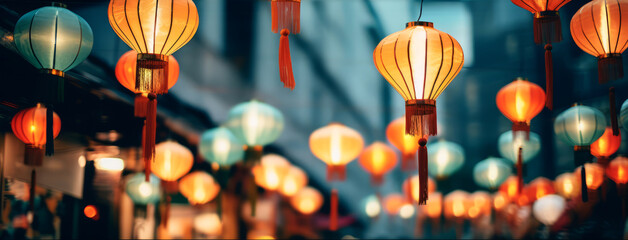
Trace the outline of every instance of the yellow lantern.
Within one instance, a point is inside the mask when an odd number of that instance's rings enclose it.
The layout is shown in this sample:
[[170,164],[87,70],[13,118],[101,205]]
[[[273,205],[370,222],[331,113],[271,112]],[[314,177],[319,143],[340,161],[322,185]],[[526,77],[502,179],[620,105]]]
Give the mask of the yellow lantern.
[[194,156],[190,150],[174,141],[169,140],[164,142],[157,144],[155,148],[155,157],[153,162],[150,167],[153,174],[165,181],[175,181],[177,180],[190,171],[194,162]]
[[303,170],[295,166],[291,166],[288,171],[284,177],[282,182],[278,190],[281,194],[285,196],[290,197],[294,195],[306,186],[308,182],[308,177]]
[[452,192],[445,196],[444,201],[444,214],[446,218],[457,219],[462,219],[466,217],[469,206],[467,199],[468,199],[469,193],[459,190],[457,190]]
[[218,194],[220,190],[220,185],[215,181],[213,177],[205,172],[200,171],[196,171],[189,174],[182,178],[179,182],[179,187],[181,194],[187,198],[189,203],[195,205],[204,204],[214,199]]
[[487,216],[491,214],[492,204],[492,200],[491,195],[487,192],[482,191],[478,191],[469,195],[468,203],[469,207],[467,212],[469,218],[474,219],[483,216]]
[[291,204],[296,210],[305,215],[309,215],[317,211],[322,206],[323,202],[323,197],[321,193],[317,190],[310,187],[306,187],[302,189],[291,198],[290,201]]
[[441,217],[442,211],[443,198],[442,193],[437,192],[431,193],[430,192],[430,197],[427,201],[425,206],[421,206],[424,210],[426,214],[429,218],[436,219]]
[[291,165],[286,159],[281,156],[274,154],[268,154],[263,156],[259,164],[255,165],[251,170],[255,179],[256,184],[261,187],[267,190],[274,191],[278,189],[281,185],[286,175],[290,169]]

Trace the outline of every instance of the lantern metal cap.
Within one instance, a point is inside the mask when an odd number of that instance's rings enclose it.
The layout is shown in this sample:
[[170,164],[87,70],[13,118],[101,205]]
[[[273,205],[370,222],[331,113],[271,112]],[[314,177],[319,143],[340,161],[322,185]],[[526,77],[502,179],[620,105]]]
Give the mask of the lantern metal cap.
[[542,11],[534,14],[535,18],[551,17],[553,16],[557,17],[559,16],[559,12],[557,11]]
[[406,28],[416,26],[423,26],[432,28],[434,27],[432,22],[418,21],[414,21],[406,23]]
[[67,10],[67,4],[59,2],[53,2],[52,1],[51,6],[56,7],[66,8]]
[[517,77],[516,76],[515,81],[519,80],[524,81],[528,81],[528,79],[523,77]]

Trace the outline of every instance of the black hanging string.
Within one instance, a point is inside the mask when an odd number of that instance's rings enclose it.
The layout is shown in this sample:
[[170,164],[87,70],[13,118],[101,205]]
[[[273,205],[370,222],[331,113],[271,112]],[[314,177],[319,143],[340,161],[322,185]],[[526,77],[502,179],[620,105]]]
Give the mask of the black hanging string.
[[418,16],[417,22],[420,21],[421,15],[422,17],[423,4],[424,0],[421,0],[420,5],[420,11],[419,18]]

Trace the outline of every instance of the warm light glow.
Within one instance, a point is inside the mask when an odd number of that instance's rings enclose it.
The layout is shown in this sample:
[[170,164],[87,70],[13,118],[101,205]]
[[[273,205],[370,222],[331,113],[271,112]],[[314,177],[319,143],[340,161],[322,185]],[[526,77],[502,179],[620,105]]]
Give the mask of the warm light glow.
[[628,158],[620,156],[611,161],[606,169],[606,175],[617,184],[624,184],[628,183]]
[[383,199],[384,204],[384,208],[387,214],[392,215],[398,215],[402,207],[406,204],[407,204],[406,200],[403,195],[399,194],[391,194],[387,196]]
[[308,182],[308,178],[306,174],[299,168],[294,166],[291,166],[287,173],[284,177],[281,185],[278,190],[283,195],[289,197],[295,195],[299,191],[306,186]]
[[527,105],[526,101],[522,96],[522,92],[520,91],[516,91],[515,96],[515,109],[518,119],[525,119],[525,116],[528,109],[527,110]]
[[573,191],[574,188],[573,183],[571,179],[567,179],[563,184],[563,188],[565,193],[568,195],[570,195]]
[[30,131],[33,132],[37,131],[36,130],[36,126],[35,125],[31,125],[30,127]]
[[411,204],[405,204],[400,208],[399,213],[400,217],[404,219],[408,219],[414,215],[415,211],[415,209],[413,205]]
[[94,159],[94,164],[95,168],[99,170],[110,171],[121,171],[123,170],[125,165],[123,160],[119,158],[100,158],[95,160]]
[[459,200],[453,203],[453,213],[455,217],[459,217],[463,216],[465,208],[464,206],[464,202]]
[[361,135],[356,131],[339,123],[332,123],[316,130],[310,135],[309,141],[309,145],[312,152],[317,158],[324,162],[329,166],[343,166],[354,160],[362,151],[364,147],[364,141]]
[[278,155],[274,154],[268,154],[263,156],[259,164],[255,165],[252,170],[253,174],[255,178],[255,182],[261,187],[265,189],[273,191],[278,190],[280,186],[283,182],[285,177],[288,173],[291,167],[289,162],[284,158]]
[[[600,7],[599,10],[600,23],[600,27],[595,30],[597,30],[599,34],[599,38],[603,40],[601,42],[604,52],[609,53],[610,51],[609,46],[609,42],[604,40],[609,39],[608,26],[608,22],[612,21],[608,18],[607,13],[608,10],[609,12],[608,6],[606,6],[606,1],[604,1],[604,7]],[[592,15],[592,17],[596,17],[594,16]]]
[[215,181],[213,177],[205,172],[199,171],[195,171],[185,176],[179,180],[179,190],[183,196],[187,198],[189,203],[194,205],[207,203],[215,198],[220,190],[220,185]]
[[442,173],[447,165],[449,160],[449,153],[444,149],[440,149],[437,154],[436,162],[439,167],[438,169],[439,171],[438,175],[442,174]]
[[219,237],[222,233],[223,225],[219,216],[215,213],[202,213],[204,214],[197,215],[194,219],[193,225],[195,231],[202,233],[208,236],[215,237]]
[[79,156],[78,161],[78,163],[81,168],[85,167],[86,163],[86,159],[84,155],[80,155],[82,156]]
[[243,115],[243,128],[247,143],[248,142],[254,142],[257,137],[259,132],[258,128],[260,124],[259,123],[259,116],[259,107],[257,102],[252,102],[249,107],[247,111]]
[[496,210],[500,210],[507,204],[507,200],[505,196],[503,194],[497,193],[496,194],[493,200],[493,206]]
[[[478,207],[474,206],[470,208],[469,209],[468,214],[470,218],[474,218],[478,216],[480,212],[480,209]],[[456,207],[455,209],[456,206],[454,205],[454,214],[456,213],[455,211]]]
[[306,215],[310,215],[319,210],[322,205],[324,200],[322,194],[317,190],[313,188],[309,187],[305,187],[298,192],[290,199],[290,203],[294,209],[302,214]]
[[488,180],[492,183],[494,183],[497,179],[499,172],[498,174],[498,169],[496,165],[492,162],[491,162],[488,167],[488,174],[487,172]]
[[177,180],[190,171],[194,162],[194,156],[191,151],[184,146],[174,141],[168,140],[169,141],[162,142],[156,145],[155,152],[155,158],[150,167],[152,172],[161,179],[167,181],[175,181]]
[[564,173],[558,176],[557,176],[555,180],[554,187],[557,193],[566,198],[571,198],[579,194],[579,187],[576,182],[577,182],[576,176],[572,173]]
[[381,206],[377,198],[368,199],[365,205],[365,211],[366,215],[372,218],[377,216],[380,214],[381,210]]
[[84,209],[84,215],[88,218],[95,219],[97,217],[98,213],[98,212],[97,208],[93,205],[87,205]]
[[312,212],[316,210],[316,206],[313,199],[303,199],[299,204],[299,209],[304,212]]
[[426,203],[426,205],[422,206],[423,210],[425,211],[427,216],[431,218],[440,218],[442,210],[442,204],[443,198],[441,193],[437,192],[433,193],[431,193]]
[[139,184],[138,188],[139,192],[142,197],[149,197],[152,193],[153,195],[153,188],[150,183],[144,182],[143,182]]

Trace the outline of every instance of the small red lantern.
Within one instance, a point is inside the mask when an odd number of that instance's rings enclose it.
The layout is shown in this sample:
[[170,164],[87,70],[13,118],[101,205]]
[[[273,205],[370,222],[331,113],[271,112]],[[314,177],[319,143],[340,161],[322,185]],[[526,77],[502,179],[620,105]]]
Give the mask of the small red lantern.
[[617,136],[613,135],[613,131],[611,127],[606,127],[604,134],[600,138],[590,145],[591,154],[597,158],[599,163],[605,166],[608,164],[608,158],[618,150],[621,144],[621,136],[619,133]]

